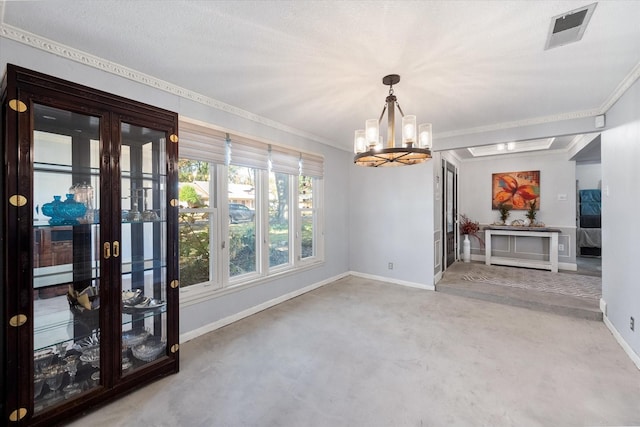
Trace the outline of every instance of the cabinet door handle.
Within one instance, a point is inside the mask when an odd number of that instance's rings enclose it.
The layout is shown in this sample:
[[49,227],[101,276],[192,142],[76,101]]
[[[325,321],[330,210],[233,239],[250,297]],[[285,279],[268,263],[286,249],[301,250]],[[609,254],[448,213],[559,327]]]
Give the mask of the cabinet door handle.
[[111,246],[109,242],[105,242],[103,246],[104,254],[104,259],[109,259],[111,255]]
[[119,243],[118,241],[114,241],[113,244],[113,257],[115,258],[119,257]]

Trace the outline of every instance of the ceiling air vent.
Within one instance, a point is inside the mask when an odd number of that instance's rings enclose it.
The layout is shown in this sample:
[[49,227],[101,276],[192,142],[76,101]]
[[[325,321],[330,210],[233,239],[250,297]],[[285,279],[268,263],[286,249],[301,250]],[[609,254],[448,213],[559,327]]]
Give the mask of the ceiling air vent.
[[578,41],[581,39],[586,29],[586,27],[595,9],[597,2],[586,6],[582,7],[554,17],[551,20],[548,36],[546,41],[545,50]]

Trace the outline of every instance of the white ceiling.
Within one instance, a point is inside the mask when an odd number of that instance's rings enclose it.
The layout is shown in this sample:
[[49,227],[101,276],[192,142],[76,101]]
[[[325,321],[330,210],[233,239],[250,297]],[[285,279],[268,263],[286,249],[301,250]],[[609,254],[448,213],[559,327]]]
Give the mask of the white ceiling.
[[363,127],[365,119],[379,117],[388,89],[380,80],[390,73],[400,74],[402,79],[394,89],[404,113],[418,115],[418,122],[433,122],[436,148],[438,136],[469,132],[475,128],[508,123],[515,125],[534,119],[586,112],[595,114],[610,102],[617,89],[640,63],[640,1],[599,1],[582,41],[548,50],[543,50],[552,17],[586,5],[592,1],[192,1],[96,1],[56,0],[48,1],[11,1],[0,3],[0,23],[53,40],[317,136],[319,140],[351,151],[354,129]]

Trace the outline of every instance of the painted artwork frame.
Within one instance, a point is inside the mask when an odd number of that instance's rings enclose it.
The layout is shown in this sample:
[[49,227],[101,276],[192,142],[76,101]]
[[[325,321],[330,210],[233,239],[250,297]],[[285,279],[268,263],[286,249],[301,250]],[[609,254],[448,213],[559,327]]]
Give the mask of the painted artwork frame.
[[501,205],[507,206],[514,210],[528,210],[531,202],[536,201],[536,210],[540,210],[540,171],[525,171],[492,173],[492,209],[495,210],[499,209]]

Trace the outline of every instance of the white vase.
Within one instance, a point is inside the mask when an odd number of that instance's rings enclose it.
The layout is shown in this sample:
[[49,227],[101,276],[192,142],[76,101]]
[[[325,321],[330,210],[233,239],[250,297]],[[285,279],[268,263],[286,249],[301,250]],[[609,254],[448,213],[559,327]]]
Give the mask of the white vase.
[[469,234],[464,234],[463,249],[463,261],[466,263],[470,262],[471,258],[470,251],[470,241],[468,235]]

